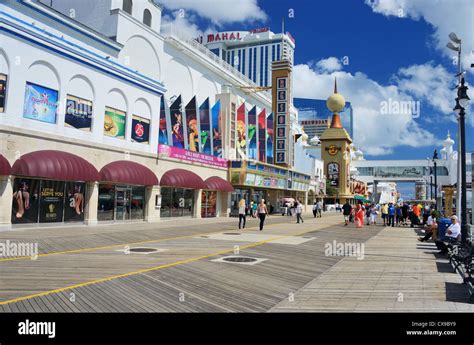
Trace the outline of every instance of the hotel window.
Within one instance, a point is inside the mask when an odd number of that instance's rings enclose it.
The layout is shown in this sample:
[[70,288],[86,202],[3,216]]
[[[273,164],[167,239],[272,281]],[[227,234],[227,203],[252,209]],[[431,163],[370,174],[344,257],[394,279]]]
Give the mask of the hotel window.
[[231,64],[234,68],[235,64],[235,59],[234,61],[235,57],[235,51],[232,51],[231,60]]
[[277,59],[278,61],[281,60],[280,53],[280,44],[277,44]]
[[249,79],[252,79],[252,60],[253,62],[252,57],[252,48],[250,48],[249,51],[249,71],[248,75]]
[[231,149],[235,149],[236,133],[236,105],[235,103],[231,103],[231,116],[230,120],[231,126],[230,141],[230,145]]
[[241,72],[241,51],[239,48],[238,52],[238,56],[237,65],[239,72]]
[[265,81],[264,86],[268,86],[268,72],[269,68],[268,63],[268,46],[265,46],[265,61],[264,65],[265,77]]
[[259,85],[262,86],[263,84],[264,71],[263,67],[264,57],[264,48],[262,45],[260,48],[260,80]]
[[241,71],[244,75],[245,73],[245,65],[246,51],[244,48],[242,51],[242,67]]
[[253,79],[251,79],[255,82],[256,82],[256,78],[257,64],[257,48],[253,48],[253,75],[252,73]]
[[275,61],[275,45],[272,45],[272,61]]
[[5,112],[6,98],[7,79],[7,75],[3,74],[0,73],[0,113],[1,113]]

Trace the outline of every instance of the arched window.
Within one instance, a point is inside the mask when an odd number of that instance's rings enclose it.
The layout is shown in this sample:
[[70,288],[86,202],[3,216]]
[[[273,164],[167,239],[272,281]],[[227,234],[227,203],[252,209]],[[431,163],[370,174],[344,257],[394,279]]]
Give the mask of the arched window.
[[132,10],[133,6],[132,0],[124,0],[123,3],[123,11],[124,11],[131,15],[132,14]]
[[152,21],[152,17],[151,12],[147,9],[146,8],[143,14],[143,23],[148,26],[151,27]]

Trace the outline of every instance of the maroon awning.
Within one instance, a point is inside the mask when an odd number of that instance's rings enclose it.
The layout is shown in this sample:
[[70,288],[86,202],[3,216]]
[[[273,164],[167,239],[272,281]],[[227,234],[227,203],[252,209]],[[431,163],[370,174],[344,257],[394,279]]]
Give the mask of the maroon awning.
[[190,171],[182,169],[174,169],[166,172],[161,179],[160,186],[177,187],[193,189],[206,189],[207,187],[203,180],[196,174]]
[[0,176],[7,176],[11,174],[11,167],[8,161],[4,156],[0,154]]
[[213,176],[204,181],[207,187],[206,189],[215,191],[232,192],[234,191],[234,189],[230,182],[227,181],[219,177],[215,176]]
[[22,156],[14,163],[11,174],[17,176],[44,178],[62,181],[85,181],[90,182],[99,180],[99,174],[93,165],[84,159],[73,154],[61,151],[49,150],[43,150],[29,153]]
[[116,161],[108,164],[101,169],[100,174],[101,181],[137,185],[151,186],[158,185],[159,183],[158,179],[151,169],[145,166],[135,162],[122,160],[123,161]]

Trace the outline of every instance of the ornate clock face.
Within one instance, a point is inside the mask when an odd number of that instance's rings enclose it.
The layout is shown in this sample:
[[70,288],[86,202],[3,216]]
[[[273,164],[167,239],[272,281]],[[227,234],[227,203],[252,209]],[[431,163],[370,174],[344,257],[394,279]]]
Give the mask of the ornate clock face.
[[328,152],[331,156],[335,156],[337,154],[338,150],[338,148],[334,145],[330,145],[328,148]]

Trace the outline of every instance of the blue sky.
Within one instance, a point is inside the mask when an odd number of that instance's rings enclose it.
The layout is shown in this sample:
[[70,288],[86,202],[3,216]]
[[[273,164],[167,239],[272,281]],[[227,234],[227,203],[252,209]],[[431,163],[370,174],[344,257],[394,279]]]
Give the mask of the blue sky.
[[[456,141],[457,127],[451,110],[454,105],[455,90],[449,90],[456,85],[454,75],[456,69],[449,51],[444,47],[448,40],[447,34],[454,30],[464,41],[464,67],[471,70],[465,78],[474,80],[474,69],[467,65],[474,62],[468,53],[474,48],[474,33],[471,16],[474,12],[474,0],[441,0],[436,3],[430,0],[337,0],[333,1],[289,0],[242,0],[238,1],[220,0],[164,0],[166,19],[196,32],[236,30],[245,30],[269,25],[273,32],[281,32],[281,19],[285,16],[285,30],[290,32],[296,40],[294,80],[296,97],[327,98],[330,94],[334,77],[338,77],[338,90],[354,105],[355,125],[355,144],[361,148],[369,159],[423,159],[432,155],[434,148],[439,148],[449,129]],[[402,101],[408,100],[420,103],[420,115],[380,115],[381,103],[389,99]],[[467,134],[467,150],[474,151],[473,128],[473,108],[468,109]],[[349,64],[340,63],[345,56],[349,59]],[[474,91],[470,90],[470,95],[474,100]],[[184,14],[184,18],[177,18],[179,14]],[[289,16],[293,9],[294,17]]]

